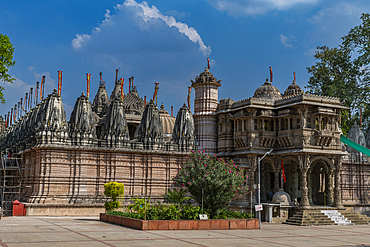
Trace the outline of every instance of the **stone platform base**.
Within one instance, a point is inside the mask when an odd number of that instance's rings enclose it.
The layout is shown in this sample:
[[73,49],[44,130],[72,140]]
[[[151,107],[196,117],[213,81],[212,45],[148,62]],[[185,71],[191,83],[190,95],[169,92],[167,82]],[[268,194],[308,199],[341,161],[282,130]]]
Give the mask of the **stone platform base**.
[[101,213],[105,212],[104,204],[42,204],[28,203],[24,203],[26,210],[26,215],[29,216],[96,216]]
[[109,215],[102,213],[100,215],[100,220],[106,222],[112,223],[141,230],[216,230],[239,229],[259,229],[259,223],[258,219],[231,219],[209,220],[143,220],[123,217],[119,216]]

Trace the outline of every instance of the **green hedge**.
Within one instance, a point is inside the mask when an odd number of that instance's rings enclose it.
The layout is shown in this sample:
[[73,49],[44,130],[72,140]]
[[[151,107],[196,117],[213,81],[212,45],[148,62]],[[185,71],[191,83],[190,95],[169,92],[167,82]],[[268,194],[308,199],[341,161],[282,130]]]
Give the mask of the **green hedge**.
[[[146,219],[149,220],[192,220],[199,219],[199,214],[201,214],[201,209],[199,206],[185,205],[177,206],[179,205],[168,205],[152,204],[147,206],[147,210]],[[241,213],[237,211],[222,210],[212,219],[242,219],[251,218],[249,213]],[[119,211],[108,211],[107,214],[121,216],[131,218],[140,219],[144,219],[145,215],[142,211],[138,212],[126,212],[126,213]],[[207,214],[209,218],[209,212],[203,212]]]

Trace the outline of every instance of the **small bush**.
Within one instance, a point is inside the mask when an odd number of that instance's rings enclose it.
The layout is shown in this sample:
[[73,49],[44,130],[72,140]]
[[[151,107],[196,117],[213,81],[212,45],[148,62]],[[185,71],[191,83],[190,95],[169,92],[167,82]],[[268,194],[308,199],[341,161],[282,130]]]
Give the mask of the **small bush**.
[[109,211],[119,208],[120,205],[118,201],[112,201],[108,202],[105,202],[105,207],[106,211]]

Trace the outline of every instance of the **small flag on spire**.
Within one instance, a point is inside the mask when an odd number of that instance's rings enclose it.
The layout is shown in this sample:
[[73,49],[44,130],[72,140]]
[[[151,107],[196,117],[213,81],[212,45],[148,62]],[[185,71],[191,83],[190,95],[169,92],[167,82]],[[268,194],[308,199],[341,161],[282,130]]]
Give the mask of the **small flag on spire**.
[[32,102],[33,88],[30,88],[30,93],[29,97],[30,95],[29,100],[29,107],[31,110],[32,106]]
[[146,107],[146,96],[144,96],[144,107]]
[[123,88],[124,82],[124,78],[120,78],[121,86],[121,102],[123,102],[124,96],[124,92]]
[[155,91],[153,97],[153,103],[155,99],[155,103],[157,106],[157,95],[159,87],[158,86],[159,82],[155,82]]
[[190,108],[190,103],[191,89],[193,88],[189,86],[188,89],[188,95],[187,100],[189,110]]
[[39,87],[39,82],[36,83],[35,97],[35,106],[38,102],[37,98]]
[[103,82],[105,87],[105,82],[102,78],[102,72],[100,72],[100,85],[102,81]]
[[293,83],[296,83],[296,74],[297,73],[293,72],[294,74],[294,78]]
[[173,106],[171,106],[171,115],[173,118]]
[[62,82],[62,71],[58,71],[58,96],[61,96],[61,92]]
[[208,57],[207,60],[208,70],[210,70],[210,61]]
[[10,125],[12,125],[13,113],[13,108],[11,108],[10,122]]
[[129,78],[129,92],[131,92],[131,82],[132,78]]
[[273,78],[273,76],[272,67],[269,67],[270,73],[270,81],[272,84]]
[[90,84],[91,74],[90,73],[86,73],[87,77],[86,81],[87,79],[87,98],[89,98],[90,94]]

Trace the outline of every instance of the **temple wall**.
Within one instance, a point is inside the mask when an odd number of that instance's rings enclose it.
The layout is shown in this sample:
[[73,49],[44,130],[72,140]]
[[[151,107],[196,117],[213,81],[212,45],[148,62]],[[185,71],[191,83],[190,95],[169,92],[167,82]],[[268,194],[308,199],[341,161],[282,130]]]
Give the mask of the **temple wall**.
[[367,208],[366,212],[370,214],[370,163],[343,163],[341,174],[341,184],[342,198],[344,206],[352,207],[355,208],[359,207],[363,207]]
[[[24,172],[22,176],[22,184],[26,185],[21,192],[21,201],[34,204],[30,208],[30,213],[34,212],[38,215],[43,212],[54,212],[57,204],[59,208],[64,208],[63,215],[68,215],[68,210],[74,210],[68,204],[82,205],[87,204],[96,204],[99,209],[107,199],[104,195],[104,184],[113,181],[125,184],[125,195],[127,199],[133,197],[144,197],[146,188],[146,196],[155,199],[163,200],[163,195],[167,189],[173,186],[172,178],[177,174],[179,165],[183,164],[187,153],[146,150],[114,149],[110,150],[102,148],[68,148],[64,146],[53,147],[45,145],[46,146],[34,148],[23,152]],[[50,204],[50,208],[37,208],[37,204]],[[79,211],[85,212],[80,206]]]

